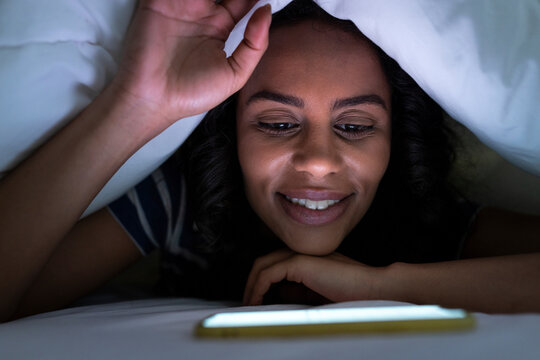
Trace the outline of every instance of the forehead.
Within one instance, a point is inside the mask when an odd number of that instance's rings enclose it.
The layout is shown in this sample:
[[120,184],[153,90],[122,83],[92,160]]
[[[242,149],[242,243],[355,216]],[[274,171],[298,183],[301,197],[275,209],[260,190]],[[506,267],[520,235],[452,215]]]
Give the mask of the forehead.
[[328,24],[308,20],[294,25],[281,27],[271,30],[269,47],[247,84],[241,92],[241,98],[257,91],[264,90],[280,90],[286,92],[293,92],[310,90],[319,92],[324,91],[336,97],[343,96],[350,96],[352,92],[364,92],[377,93],[384,97],[389,96],[389,88],[377,54],[371,43],[360,34],[352,34]]

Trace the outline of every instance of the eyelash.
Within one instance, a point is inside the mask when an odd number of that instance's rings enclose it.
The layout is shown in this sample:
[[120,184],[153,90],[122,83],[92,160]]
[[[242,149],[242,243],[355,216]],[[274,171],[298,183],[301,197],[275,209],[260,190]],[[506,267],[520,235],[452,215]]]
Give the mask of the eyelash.
[[[338,124],[333,127],[343,136],[347,138],[352,139],[368,135],[374,130],[374,126],[361,125],[353,124]],[[291,131],[299,126],[298,124],[286,122],[263,122],[259,121],[257,124],[259,128],[263,131],[272,135],[283,136],[287,135]]]
[[373,125],[367,126],[369,125],[346,124],[339,124],[334,126],[334,128],[337,128],[345,137],[350,138],[356,138],[371,134],[374,129]]
[[263,122],[259,121],[257,124],[260,129],[265,132],[274,135],[285,135],[293,129],[298,127],[299,125],[294,123],[286,122]]

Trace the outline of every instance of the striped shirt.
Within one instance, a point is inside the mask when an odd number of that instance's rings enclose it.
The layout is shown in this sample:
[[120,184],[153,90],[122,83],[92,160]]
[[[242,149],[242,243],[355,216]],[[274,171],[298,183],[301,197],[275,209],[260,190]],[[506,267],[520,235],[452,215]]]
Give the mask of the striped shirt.
[[188,210],[185,180],[173,160],[169,160],[121,197],[109,205],[110,212],[126,231],[144,256],[155,249],[159,249],[168,254],[181,257],[188,261],[196,263],[201,267],[206,267],[206,261],[203,256],[195,253],[194,248],[194,243],[201,240],[193,229],[193,222]]
[[127,232],[142,254],[146,255],[156,249],[160,249],[160,278],[156,288],[159,295],[239,300],[243,291],[253,258],[242,253],[242,251],[207,253],[196,246],[204,241],[194,228],[192,214],[190,210],[185,179],[175,161],[171,159],[121,197],[109,205],[109,211]]

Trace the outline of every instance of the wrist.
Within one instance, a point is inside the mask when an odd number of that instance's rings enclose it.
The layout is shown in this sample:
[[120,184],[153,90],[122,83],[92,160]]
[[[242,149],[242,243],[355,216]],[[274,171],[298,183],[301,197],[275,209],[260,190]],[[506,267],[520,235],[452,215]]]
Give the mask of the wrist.
[[409,302],[414,302],[409,293],[411,289],[410,284],[407,283],[407,275],[411,264],[397,262],[384,267],[378,268],[379,272],[374,285],[374,292],[377,296],[377,300],[385,300]]
[[96,125],[101,125],[106,127],[109,131],[118,132],[122,137],[123,141],[135,147],[134,151],[141,147],[146,143],[166,129],[169,125],[157,105],[146,102],[130,93],[120,85],[113,81],[102,92],[95,100],[85,111],[90,113],[90,116],[95,117]]

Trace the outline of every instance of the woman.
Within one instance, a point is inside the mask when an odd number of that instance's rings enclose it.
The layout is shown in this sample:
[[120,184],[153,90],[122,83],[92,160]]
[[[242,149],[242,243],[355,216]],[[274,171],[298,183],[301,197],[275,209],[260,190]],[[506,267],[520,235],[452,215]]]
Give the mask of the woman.
[[[392,92],[376,50],[363,37],[316,20],[302,21],[287,28],[279,26],[270,35],[276,39],[264,57],[271,18],[269,8],[262,8],[251,17],[243,42],[228,60],[222,53],[223,43],[236,22],[252,5],[249,1],[231,0],[220,1],[142,1],[130,30],[124,59],[115,80],[90,106],[0,184],[1,243],[0,248],[2,270],[0,310],[2,320],[60,307],[91,290],[140,257],[140,253],[120,223],[105,209],[78,222],[78,217],[105,183],[131,154],[178,119],[211,109],[239,90],[236,107],[237,114],[238,156],[247,201],[265,226],[256,229],[262,245],[249,235],[238,239],[248,250],[245,259],[253,255],[264,255],[256,260],[246,282],[244,299],[247,304],[259,304],[272,284],[287,280],[300,283],[330,301],[377,298],[464,307],[484,311],[538,311],[540,293],[529,283],[540,280],[538,253],[419,264],[396,262],[400,254],[373,261],[374,268],[338,253],[357,247],[342,239],[355,228],[354,240],[365,234],[357,225],[365,216],[379,218],[377,206],[370,208],[379,186],[386,186],[385,180],[399,177],[385,176],[386,168],[399,172],[404,169],[392,167],[391,144],[401,134],[392,133]],[[486,239],[484,225],[490,218],[489,211],[481,213],[464,249],[474,256],[502,255],[540,251],[533,235],[538,232],[536,219],[518,217],[529,229],[513,244],[486,246],[481,241]],[[439,260],[450,259],[451,244],[429,250]],[[437,180],[417,183],[418,194],[433,195],[425,185],[442,186]],[[390,191],[380,203],[406,201]],[[497,223],[496,234],[511,228],[506,217]],[[386,224],[375,221],[366,234],[376,232]],[[288,247],[282,250],[272,235],[264,236],[268,229]],[[438,196],[438,204],[453,203]],[[302,40],[291,46],[292,35]],[[300,42],[303,54],[293,49]],[[389,189],[401,190],[399,186],[389,184]],[[451,208],[438,214],[455,213]],[[202,234],[210,228],[202,223]],[[407,221],[397,223],[407,229]],[[416,214],[403,214],[408,220]],[[362,259],[370,256],[356,253]]]
[[[178,257],[165,256],[167,290],[176,294],[221,297],[241,293],[253,259],[284,245],[302,254],[326,254],[336,250],[365,264],[383,266],[399,261],[426,262],[456,259],[475,208],[463,201],[459,204],[447,183],[451,152],[442,118],[442,111],[394,62],[360,34],[352,23],[333,18],[309,1],[296,1],[274,16],[271,31],[271,46],[248,82],[239,93],[211,112],[183,147],[179,170],[164,170],[168,179],[179,173],[187,175],[188,214],[194,212],[198,233],[187,235],[192,221],[183,221],[184,235],[176,251],[167,246],[166,254],[178,252]],[[110,205],[116,216],[141,247],[146,249],[152,243],[141,230],[143,222],[151,224],[156,238],[161,230],[175,225],[166,223],[166,214],[155,211],[153,204],[162,202],[156,190],[152,199],[149,180],[125,197]],[[186,272],[186,261],[179,253],[189,250],[192,257],[195,249],[188,244],[205,245],[207,252],[199,248],[200,261],[214,264],[214,272],[206,268],[196,275]],[[319,110],[318,117],[324,116],[334,122],[322,123],[306,112],[310,98],[316,104],[340,99],[340,107]],[[307,135],[308,129],[315,126],[325,128],[329,133],[310,133],[328,138],[328,143]],[[306,198],[320,198],[325,187],[341,193],[317,203]],[[211,252],[216,259],[229,259],[226,265],[204,260]],[[135,209],[129,199],[137,197],[146,203]],[[337,28],[358,41],[352,41],[342,34],[336,38]],[[317,177],[313,165],[320,171],[334,172]],[[181,178],[169,181],[171,187],[183,183]],[[260,188],[263,183],[272,183],[275,190]],[[366,74],[377,75],[372,84]],[[349,197],[343,192],[355,189]],[[273,81],[279,73],[279,85]],[[325,145],[330,155],[324,157]],[[340,197],[347,200],[335,204]],[[311,186],[319,191],[305,190]],[[318,52],[329,53],[324,58]],[[151,178],[163,178],[156,174]]]

